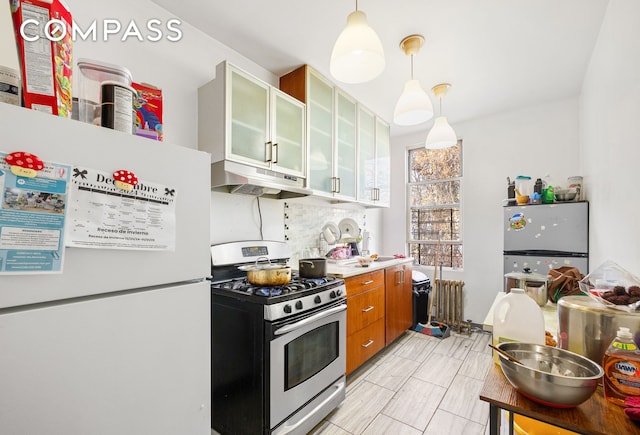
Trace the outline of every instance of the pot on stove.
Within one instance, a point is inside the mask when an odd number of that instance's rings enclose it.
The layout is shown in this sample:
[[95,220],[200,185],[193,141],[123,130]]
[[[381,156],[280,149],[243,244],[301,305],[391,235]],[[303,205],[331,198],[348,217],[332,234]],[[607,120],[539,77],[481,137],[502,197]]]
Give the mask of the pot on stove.
[[303,278],[321,278],[326,276],[326,266],[327,262],[326,258],[309,258],[305,259],[299,259],[299,275]]
[[[237,267],[241,270],[247,272],[247,279],[251,284],[259,286],[272,286],[283,285],[289,283],[291,279],[291,267],[270,263],[268,257],[258,257],[254,265],[245,265]],[[261,260],[267,260],[267,263],[260,263]]]

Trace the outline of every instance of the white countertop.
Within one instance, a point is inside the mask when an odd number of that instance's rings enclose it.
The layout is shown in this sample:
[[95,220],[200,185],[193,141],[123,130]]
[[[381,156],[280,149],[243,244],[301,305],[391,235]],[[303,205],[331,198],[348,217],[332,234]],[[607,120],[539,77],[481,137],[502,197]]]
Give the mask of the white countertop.
[[327,274],[341,278],[346,278],[359,275],[386,268],[402,264],[413,263],[413,258],[400,258],[396,259],[381,261],[374,261],[367,267],[363,267],[358,264],[356,259],[354,263],[344,264],[327,262]]
[[[556,338],[558,334],[558,323],[557,304],[547,301],[547,304],[541,308],[544,318],[545,330],[549,331]],[[493,331],[493,314],[494,308],[499,300],[508,294],[504,292],[499,292],[496,296],[492,305],[483,323],[483,330],[488,331]]]

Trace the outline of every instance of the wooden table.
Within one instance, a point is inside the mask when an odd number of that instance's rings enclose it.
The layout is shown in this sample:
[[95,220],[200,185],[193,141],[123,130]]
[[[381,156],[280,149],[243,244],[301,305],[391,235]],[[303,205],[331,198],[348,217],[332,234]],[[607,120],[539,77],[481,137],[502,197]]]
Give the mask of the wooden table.
[[486,377],[480,395],[480,399],[490,403],[490,434],[495,435],[500,434],[500,410],[502,409],[575,432],[582,434],[622,435],[627,434],[640,434],[640,425],[636,425],[625,415],[623,408],[607,401],[604,397],[602,387],[598,387],[596,391],[588,400],[577,407],[568,409],[563,409],[548,407],[532,401],[519,394],[508,381],[498,365],[493,364]]

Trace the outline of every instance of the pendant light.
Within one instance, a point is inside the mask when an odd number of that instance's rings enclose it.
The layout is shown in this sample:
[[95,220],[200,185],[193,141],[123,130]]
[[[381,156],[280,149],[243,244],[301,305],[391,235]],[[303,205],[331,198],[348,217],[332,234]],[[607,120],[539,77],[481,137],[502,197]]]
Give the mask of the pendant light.
[[421,86],[418,80],[414,79],[413,69],[414,57],[418,52],[424,43],[424,37],[421,35],[409,35],[400,42],[400,47],[406,55],[410,56],[411,62],[411,74],[410,79],[405,84],[404,89],[395,107],[393,120],[395,124],[405,126],[416,125],[430,120],[433,116],[433,107],[430,98]]
[[430,149],[438,149],[447,148],[453,146],[457,143],[457,135],[447,121],[446,117],[442,116],[442,98],[447,92],[451,84],[445,83],[436,85],[432,89],[434,95],[440,99],[440,115],[435,119],[434,124],[427,137],[425,145],[425,148]]
[[330,63],[330,71],[332,76],[340,82],[352,84],[367,82],[375,78],[384,70],[385,64],[384,52],[381,41],[373,29],[368,25],[366,15],[358,9],[356,0],[356,10],[347,17],[347,25],[336,40],[332,53]]

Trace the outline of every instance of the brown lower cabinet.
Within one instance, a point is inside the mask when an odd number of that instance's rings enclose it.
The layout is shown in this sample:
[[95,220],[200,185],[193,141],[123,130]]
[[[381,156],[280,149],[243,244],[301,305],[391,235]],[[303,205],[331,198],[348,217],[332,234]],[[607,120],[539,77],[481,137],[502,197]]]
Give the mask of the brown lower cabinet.
[[385,343],[387,345],[392,342],[411,326],[412,322],[412,270],[410,264],[393,266],[385,269]]
[[366,361],[372,357],[378,352],[385,347],[385,328],[384,319],[380,318],[366,328],[356,332],[347,338],[347,363],[346,374],[349,374]]
[[346,374],[350,373],[382,349],[385,345],[385,327],[384,318],[385,284],[384,269],[344,279],[347,291],[347,363]]
[[347,290],[347,374],[349,374],[378,352],[397,338],[412,325],[412,291],[411,264],[402,264],[344,279]]

